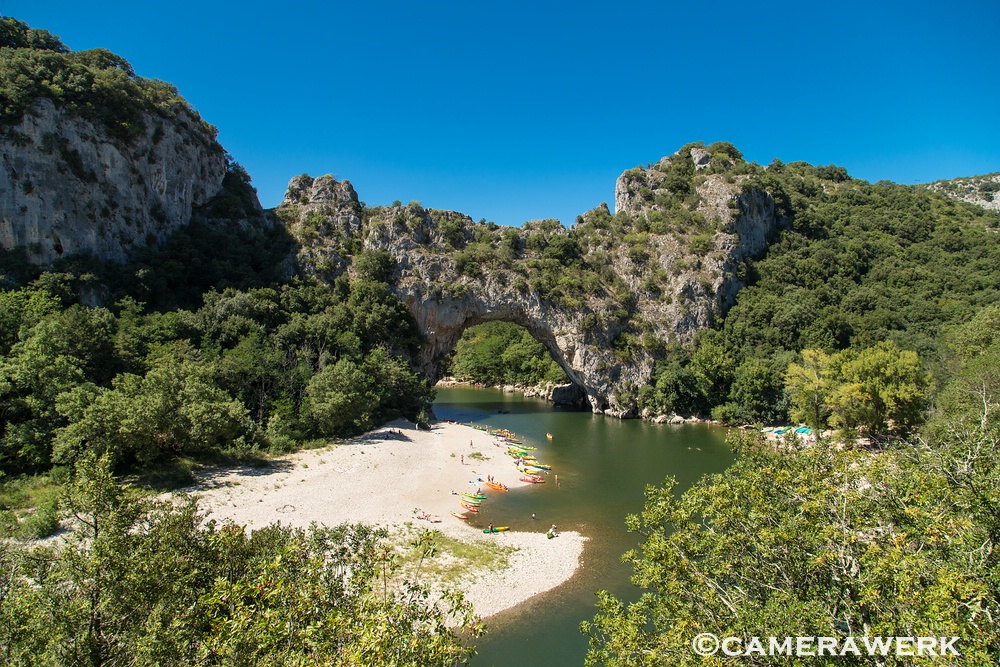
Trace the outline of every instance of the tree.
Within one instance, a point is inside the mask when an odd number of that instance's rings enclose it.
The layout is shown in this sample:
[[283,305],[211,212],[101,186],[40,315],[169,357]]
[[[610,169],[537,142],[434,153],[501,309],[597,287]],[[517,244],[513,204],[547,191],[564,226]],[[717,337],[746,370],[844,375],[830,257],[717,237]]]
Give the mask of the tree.
[[860,424],[871,435],[884,434],[891,424],[894,430],[905,432],[919,422],[926,402],[930,378],[922,369],[917,355],[914,351],[900,350],[891,341],[884,341],[858,352],[850,350],[835,355],[832,365],[837,384],[829,398],[834,423],[848,429]]
[[252,439],[252,423],[246,408],[214,384],[205,365],[165,353],[145,376],[122,374],[115,378],[112,389],[85,387],[61,393],[55,407],[70,424],[57,431],[53,448],[55,459],[65,465],[88,451],[105,454],[117,465],[137,462],[145,466],[176,455],[190,455],[221,448],[248,447]]
[[785,376],[785,385],[791,399],[793,420],[805,422],[818,434],[824,430],[829,412],[827,403],[829,394],[832,388],[832,379],[830,375],[830,356],[818,349],[807,349],[802,351],[802,364],[790,363]]
[[341,359],[335,364],[325,366],[310,379],[306,390],[307,402],[303,411],[314,421],[316,432],[322,435],[333,435],[363,431],[375,425],[375,412],[379,405],[379,401],[370,378],[359,365],[348,359]]

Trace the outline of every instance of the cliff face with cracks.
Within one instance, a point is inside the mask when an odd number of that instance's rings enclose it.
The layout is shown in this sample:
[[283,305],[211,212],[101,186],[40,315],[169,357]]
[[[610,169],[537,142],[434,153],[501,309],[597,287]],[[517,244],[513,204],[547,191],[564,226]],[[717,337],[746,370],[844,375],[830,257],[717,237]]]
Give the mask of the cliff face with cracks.
[[[364,251],[384,253],[394,261],[390,282],[398,297],[405,303],[428,340],[417,361],[429,378],[438,379],[440,362],[452,350],[465,328],[491,320],[507,320],[523,326],[544,345],[574,384],[553,397],[563,403],[583,402],[594,411],[620,416],[636,416],[637,390],[650,380],[656,360],[670,344],[684,342],[728,308],[742,284],[742,261],[764,250],[767,236],[778,223],[773,201],[767,193],[741,188],[741,177],[716,173],[697,175],[699,158],[707,165],[711,159],[690,148],[646,168],[631,169],[617,180],[615,216],[603,205],[581,216],[570,230],[553,221],[528,222],[520,229],[473,222],[469,217],[456,212],[425,209],[416,203],[362,210],[351,185],[331,178],[294,178],[278,214],[302,245],[298,258],[301,269],[323,277],[333,277],[347,266],[347,254]],[[686,174],[680,182],[676,178],[679,169]]]
[[104,126],[58,107],[47,98],[39,98],[16,125],[0,128],[0,247],[25,249],[31,262],[44,266],[61,257],[84,253],[115,261],[124,261],[133,248],[157,244],[178,227],[189,223],[194,208],[206,203],[221,190],[227,166],[225,152],[194,115],[181,109],[173,119],[146,113],[143,119],[144,133],[127,142],[111,137]]

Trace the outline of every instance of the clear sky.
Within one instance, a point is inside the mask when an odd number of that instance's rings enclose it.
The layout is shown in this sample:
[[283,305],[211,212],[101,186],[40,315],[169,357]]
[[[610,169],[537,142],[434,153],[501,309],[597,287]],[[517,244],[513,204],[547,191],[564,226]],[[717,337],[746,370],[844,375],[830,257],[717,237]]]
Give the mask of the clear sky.
[[765,2],[718,0],[585,2],[370,1],[286,2],[2,0],[0,12],[56,34],[74,51],[103,46],[127,58],[140,75],[172,82],[218,131],[221,143],[249,171],[265,207],[277,206],[292,175],[330,173],[353,183],[363,201],[371,205],[414,200],[505,224],[552,216],[570,225],[577,215],[605,201],[613,206],[615,178],[625,169],[655,161],[691,141],[731,141],[750,159],[766,165],[773,159],[845,166],[853,177],[911,183],[1000,171],[999,1],[906,2]]

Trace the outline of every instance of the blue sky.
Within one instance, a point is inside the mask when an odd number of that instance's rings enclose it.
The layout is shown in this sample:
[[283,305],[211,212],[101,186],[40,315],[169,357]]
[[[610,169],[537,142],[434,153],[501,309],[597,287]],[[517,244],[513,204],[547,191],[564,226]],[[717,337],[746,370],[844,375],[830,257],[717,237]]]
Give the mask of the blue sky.
[[615,179],[623,170],[660,159],[689,141],[731,141],[750,159],[765,164],[775,158],[845,166],[854,177],[910,183],[1000,171],[1000,90],[995,73],[1000,57],[1000,4],[994,0],[970,2],[629,2],[339,2],[134,2],[2,0],[0,12],[54,32],[74,51],[103,46],[127,58],[140,75],[170,81],[216,127],[223,145],[249,171],[265,207],[277,205],[292,175],[329,173],[353,183],[363,201],[371,205],[414,200],[505,224],[552,216],[570,225],[577,215],[613,197]]

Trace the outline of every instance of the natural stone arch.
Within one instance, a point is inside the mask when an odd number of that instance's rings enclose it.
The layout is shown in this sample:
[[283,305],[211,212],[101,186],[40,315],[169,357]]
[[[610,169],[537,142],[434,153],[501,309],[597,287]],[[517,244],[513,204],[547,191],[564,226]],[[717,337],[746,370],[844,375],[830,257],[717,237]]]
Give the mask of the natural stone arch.
[[548,322],[537,317],[537,311],[519,304],[511,308],[510,302],[490,303],[471,297],[449,303],[430,303],[408,295],[402,295],[403,299],[427,340],[417,361],[426,376],[433,381],[439,380],[441,363],[454,349],[466,329],[492,321],[511,322],[522,327],[547,349],[550,356],[563,370],[569,381],[568,385],[556,388],[551,399],[559,404],[603,410],[608,406],[600,403],[595,406],[587,390],[586,374],[580,366],[577,344],[570,335],[557,336]]
[[[358,252],[374,252],[391,259],[391,275],[382,276],[411,313],[427,342],[414,361],[432,381],[438,379],[440,359],[451,351],[466,327],[493,320],[506,320],[524,327],[545,346],[583,396],[591,410],[619,416],[637,416],[638,390],[652,379],[655,362],[667,345],[684,342],[729,307],[742,286],[740,266],[746,258],[764,250],[768,233],[777,225],[774,200],[764,191],[743,187],[742,178],[710,173],[690,183],[698,196],[697,215],[715,231],[684,234],[650,233],[638,253],[615,229],[651,224],[661,215],[658,192],[670,195],[668,173],[677,160],[692,160],[691,171],[700,165],[690,148],[648,167],[626,171],[615,186],[616,216],[604,204],[580,217],[571,230],[554,221],[527,222],[522,228],[505,228],[473,220],[460,212],[425,209],[417,202],[364,208],[350,183],[327,176],[315,179],[306,175],[294,178],[277,215],[299,241],[298,269],[330,281],[345,270],[357,271],[349,257]],[[591,273],[592,285],[575,295],[547,296],[527,280],[533,263],[552,263],[558,255],[545,249],[572,247],[581,237],[587,241],[586,257],[570,258]],[[649,276],[658,278],[650,288]]]

